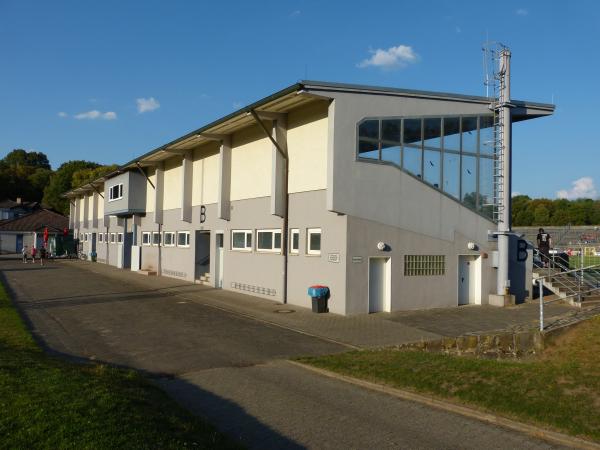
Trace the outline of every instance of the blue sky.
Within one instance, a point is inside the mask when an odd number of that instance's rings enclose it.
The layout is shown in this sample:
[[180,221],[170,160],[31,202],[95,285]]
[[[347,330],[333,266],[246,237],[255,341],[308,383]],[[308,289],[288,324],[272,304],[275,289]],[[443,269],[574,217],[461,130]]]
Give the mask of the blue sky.
[[[506,43],[512,50],[512,98],[557,103],[555,116],[514,125],[513,190],[536,197],[577,196],[598,196],[600,181],[600,145],[597,137],[599,93],[600,1],[509,1],[498,3],[475,1],[346,1],[330,2],[301,0],[218,2],[182,1],[54,1],[0,0],[0,158],[16,147],[46,152],[54,168],[69,159],[83,159],[106,163],[121,163],[303,78],[484,95],[481,45],[488,38]],[[381,50],[375,64],[360,64]]]

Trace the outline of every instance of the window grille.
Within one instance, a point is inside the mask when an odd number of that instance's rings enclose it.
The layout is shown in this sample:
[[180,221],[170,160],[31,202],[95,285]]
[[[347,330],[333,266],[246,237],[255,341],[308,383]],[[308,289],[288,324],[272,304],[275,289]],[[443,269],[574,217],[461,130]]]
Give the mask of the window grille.
[[445,255],[404,255],[404,276],[428,276],[445,275]]

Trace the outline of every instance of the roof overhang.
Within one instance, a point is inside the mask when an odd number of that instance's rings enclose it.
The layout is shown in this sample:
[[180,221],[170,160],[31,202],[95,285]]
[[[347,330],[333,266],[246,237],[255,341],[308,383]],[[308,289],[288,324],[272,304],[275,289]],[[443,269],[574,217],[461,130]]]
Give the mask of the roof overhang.
[[[492,100],[486,97],[426,91],[314,81],[301,81],[219,119],[140,156],[120,166],[117,170],[87,184],[68,191],[62,197],[73,198],[86,194],[100,186],[108,179],[129,170],[137,170],[142,167],[151,167],[177,154],[182,154],[201,145],[214,141],[217,135],[228,135],[256,124],[250,111],[255,111],[260,116],[261,111],[273,113],[284,113],[307,103],[318,101],[331,101],[337,92],[419,98],[484,104],[489,106]],[[554,112],[554,105],[521,101],[511,101],[513,122],[550,115]]]

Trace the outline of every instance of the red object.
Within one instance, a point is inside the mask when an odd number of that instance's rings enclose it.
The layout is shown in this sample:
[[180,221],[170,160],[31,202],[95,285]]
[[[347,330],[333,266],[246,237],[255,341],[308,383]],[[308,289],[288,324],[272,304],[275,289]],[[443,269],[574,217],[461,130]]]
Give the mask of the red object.
[[321,285],[313,285],[309,287],[313,288],[317,288],[315,289],[323,288],[327,288],[327,286]]
[[44,230],[43,235],[44,243],[46,243],[48,242],[49,234],[47,226]]
[[68,228],[64,228],[63,231],[63,236],[66,237],[68,236],[69,229]]

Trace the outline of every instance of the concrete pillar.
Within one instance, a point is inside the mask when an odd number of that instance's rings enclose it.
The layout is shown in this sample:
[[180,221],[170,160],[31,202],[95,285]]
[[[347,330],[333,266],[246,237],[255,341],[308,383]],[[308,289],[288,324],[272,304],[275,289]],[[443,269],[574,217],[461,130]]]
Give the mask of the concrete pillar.
[[88,218],[90,205],[89,204],[90,195],[85,194],[83,198],[83,228],[87,229],[88,228],[89,228]]
[[221,140],[219,159],[219,178],[218,201],[218,218],[226,220],[230,220],[230,200],[231,178],[231,136],[223,136]]
[[[276,146],[272,144],[272,163],[271,196],[270,210],[272,215],[276,215],[282,217],[285,215],[285,198],[287,190],[284,184],[287,178],[286,175],[287,167],[285,159],[278,150]],[[283,151],[287,153],[287,117],[284,115],[278,115],[277,119],[273,120],[272,131],[272,136]]]
[[334,211],[334,188],[335,190],[334,182],[336,179],[334,175],[336,170],[335,159],[335,151],[334,139],[336,130],[335,125],[335,105],[338,100],[330,102],[328,109],[328,131],[327,154],[327,178],[326,201],[326,209],[330,211]]
[[92,228],[97,228],[98,226],[98,204],[100,200],[100,195],[96,192],[94,192],[92,198],[92,225],[91,223]]
[[72,199],[69,199],[69,229],[74,229],[75,215],[75,207],[74,203]]
[[154,215],[154,219],[155,223],[159,224],[163,224],[163,206],[164,184],[164,162],[159,162],[161,163],[157,163],[155,170],[156,177],[155,184],[155,196]]
[[74,207],[73,205],[74,212],[73,225],[73,229],[77,229],[77,231],[80,227],[79,221],[80,209],[80,199],[76,197],[75,197],[73,201],[74,201]]
[[193,177],[193,152],[189,150],[183,155],[182,164],[182,175],[181,179],[182,181],[181,212],[181,220],[191,223],[192,221],[192,199]]

